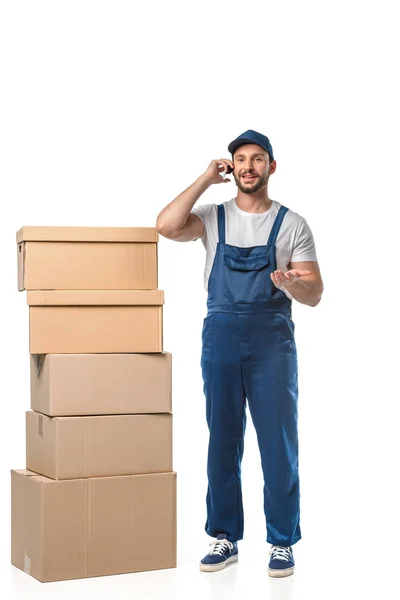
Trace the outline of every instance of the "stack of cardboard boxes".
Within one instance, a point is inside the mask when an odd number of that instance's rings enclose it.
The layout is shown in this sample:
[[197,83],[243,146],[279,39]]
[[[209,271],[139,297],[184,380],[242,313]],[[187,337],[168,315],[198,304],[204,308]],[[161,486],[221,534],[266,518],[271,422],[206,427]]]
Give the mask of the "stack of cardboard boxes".
[[23,227],[17,234],[19,290],[26,290],[29,308],[31,383],[31,410],[26,413],[26,470],[12,470],[12,564],[44,582],[85,577],[176,567],[176,474],[172,470],[172,355],[163,351],[162,324],[164,293],[158,289],[157,231],[153,228]]

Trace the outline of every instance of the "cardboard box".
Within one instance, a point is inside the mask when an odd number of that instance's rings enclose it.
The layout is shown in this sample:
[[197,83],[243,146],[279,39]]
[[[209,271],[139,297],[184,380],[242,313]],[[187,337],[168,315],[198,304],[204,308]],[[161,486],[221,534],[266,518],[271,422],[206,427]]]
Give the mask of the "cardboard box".
[[133,353],[162,352],[162,306],[164,302],[164,293],[160,290],[75,290],[71,291],[32,291],[27,293],[27,302],[30,307],[30,353],[35,354],[64,353]]
[[43,582],[170,568],[176,567],[176,473],[153,474],[56,481],[25,470],[13,470],[11,476],[11,562],[15,566]]
[[172,471],[172,414],[60,417],[49,417],[40,413],[28,411],[26,415],[26,463],[27,469],[54,479],[75,479],[93,477],[170,472]]
[[60,354],[30,355],[31,409],[50,416],[118,414],[157,413],[170,413],[172,409],[172,353],[164,353],[98,354]]
[[18,282],[18,290],[117,289],[158,289],[157,267],[158,261],[157,251],[158,233],[155,228],[147,227],[126,228],[94,227],[24,227],[17,232]]

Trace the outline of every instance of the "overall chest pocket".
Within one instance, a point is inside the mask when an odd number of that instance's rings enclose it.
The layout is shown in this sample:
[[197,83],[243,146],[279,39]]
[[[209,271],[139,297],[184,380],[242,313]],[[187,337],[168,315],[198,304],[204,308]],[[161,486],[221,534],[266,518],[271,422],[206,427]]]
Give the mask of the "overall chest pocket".
[[267,252],[251,253],[252,249],[231,247],[231,249],[225,247],[224,262],[224,293],[226,301],[237,303],[247,303],[262,302],[266,300],[267,280],[269,273],[268,266],[270,261]]

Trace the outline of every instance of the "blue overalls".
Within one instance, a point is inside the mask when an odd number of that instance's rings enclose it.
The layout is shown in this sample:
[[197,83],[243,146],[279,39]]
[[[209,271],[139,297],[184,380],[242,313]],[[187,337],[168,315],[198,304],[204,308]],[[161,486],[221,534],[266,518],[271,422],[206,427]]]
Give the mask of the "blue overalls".
[[221,203],[218,207],[218,244],[208,284],[207,315],[203,322],[201,364],[206,402],[206,416],[210,434],[208,451],[207,472],[208,476],[206,532],[213,537],[225,532],[229,541],[242,540],[244,523],[241,486],[241,464],[243,453],[246,418],[245,408],[247,399],[260,450],[264,481],[264,508],[267,530],[267,542],[274,545],[291,546],[301,538],[300,527],[297,418],[298,379],[297,374],[297,355],[294,337],[294,324],[291,317],[291,300],[273,284],[270,275],[277,267],[275,245],[278,233],[287,208],[281,206],[274,222],[267,244],[243,248],[225,244],[225,208]]

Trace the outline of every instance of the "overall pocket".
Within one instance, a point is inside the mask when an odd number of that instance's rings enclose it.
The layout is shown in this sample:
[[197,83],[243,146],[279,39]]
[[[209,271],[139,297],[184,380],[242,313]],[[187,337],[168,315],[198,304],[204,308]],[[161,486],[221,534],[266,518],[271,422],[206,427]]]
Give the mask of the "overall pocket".
[[274,352],[276,363],[276,380],[279,382],[291,383],[293,386],[297,386],[298,369],[297,351],[294,334],[295,326],[291,316],[280,316],[276,315],[277,322],[275,334],[276,344]]
[[293,386],[297,386],[298,374],[298,367],[297,356],[295,346],[292,350],[292,353],[282,356],[278,363],[276,371],[276,381],[278,382],[291,384]]
[[202,335],[201,367],[202,371],[202,375],[204,383],[209,382],[211,377],[211,362],[213,339],[213,314],[209,314],[211,315],[207,315],[203,322]]
[[224,294],[225,298],[228,302],[241,303],[247,303],[262,302],[266,300],[269,257],[265,251],[261,253],[239,252],[246,250],[250,251],[251,249],[232,247],[228,249],[230,247],[225,246],[224,263]]

